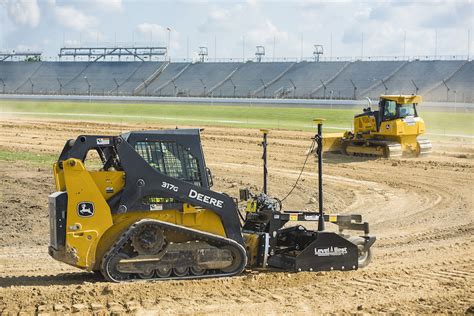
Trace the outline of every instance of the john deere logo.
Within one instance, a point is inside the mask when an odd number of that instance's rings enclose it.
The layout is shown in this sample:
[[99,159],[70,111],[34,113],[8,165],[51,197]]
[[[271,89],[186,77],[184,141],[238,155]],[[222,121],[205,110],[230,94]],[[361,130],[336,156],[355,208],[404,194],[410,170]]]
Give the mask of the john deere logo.
[[79,216],[84,217],[90,217],[94,215],[94,207],[93,203],[89,202],[82,202],[78,204],[77,208],[77,212]]

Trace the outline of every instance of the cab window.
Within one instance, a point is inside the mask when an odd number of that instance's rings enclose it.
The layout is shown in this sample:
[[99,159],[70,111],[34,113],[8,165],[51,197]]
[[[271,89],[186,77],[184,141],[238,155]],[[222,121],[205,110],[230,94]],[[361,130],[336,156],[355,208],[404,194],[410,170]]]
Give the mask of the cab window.
[[400,118],[404,118],[408,116],[416,116],[415,107],[413,104],[407,104],[400,106]]
[[385,120],[389,120],[395,118],[396,118],[397,114],[396,107],[396,103],[395,101],[387,100],[386,102],[385,100],[384,113],[384,118]]
[[199,168],[198,160],[183,146],[174,142],[145,141],[135,143],[135,149],[140,156],[151,166],[158,171],[171,177],[191,183],[195,185],[202,186],[202,180]]

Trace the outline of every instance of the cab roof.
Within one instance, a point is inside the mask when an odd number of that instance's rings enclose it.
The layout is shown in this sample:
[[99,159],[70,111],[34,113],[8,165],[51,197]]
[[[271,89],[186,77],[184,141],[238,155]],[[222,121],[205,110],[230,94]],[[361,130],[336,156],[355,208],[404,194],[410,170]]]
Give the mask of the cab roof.
[[420,104],[422,101],[422,96],[418,95],[381,95],[380,98],[392,101],[394,101],[398,104],[414,104],[412,103]]
[[132,131],[124,133],[121,135],[123,139],[128,140],[133,134],[133,136],[137,136],[142,135],[146,137],[159,136],[174,136],[178,135],[191,136],[199,136],[201,131],[204,129],[200,129],[194,128],[196,129],[174,129],[154,130],[136,131]]

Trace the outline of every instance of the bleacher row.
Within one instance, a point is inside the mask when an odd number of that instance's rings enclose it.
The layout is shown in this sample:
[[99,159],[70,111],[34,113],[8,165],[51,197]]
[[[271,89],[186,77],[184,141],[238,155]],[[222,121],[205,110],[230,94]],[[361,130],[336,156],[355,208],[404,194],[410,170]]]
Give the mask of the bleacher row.
[[382,93],[399,94],[420,93],[426,100],[441,101],[474,102],[474,61],[438,61],[390,61],[320,62],[249,62],[245,63],[231,62],[214,63],[126,62],[0,62],[0,93],[32,94],[117,95],[186,96],[293,98],[307,98],[358,99],[366,97],[376,98]]

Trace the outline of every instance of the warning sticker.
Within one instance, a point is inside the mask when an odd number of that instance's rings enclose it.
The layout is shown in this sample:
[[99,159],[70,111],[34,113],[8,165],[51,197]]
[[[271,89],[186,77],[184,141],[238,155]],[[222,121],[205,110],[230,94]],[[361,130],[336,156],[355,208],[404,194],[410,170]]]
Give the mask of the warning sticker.
[[97,145],[109,145],[110,143],[110,139],[108,138],[97,138],[96,143],[97,141]]
[[289,220],[292,221],[298,221],[298,214],[290,214],[290,216]]
[[329,222],[337,222],[337,215],[329,215]]
[[150,204],[150,210],[153,211],[163,210],[163,206],[160,204]]

